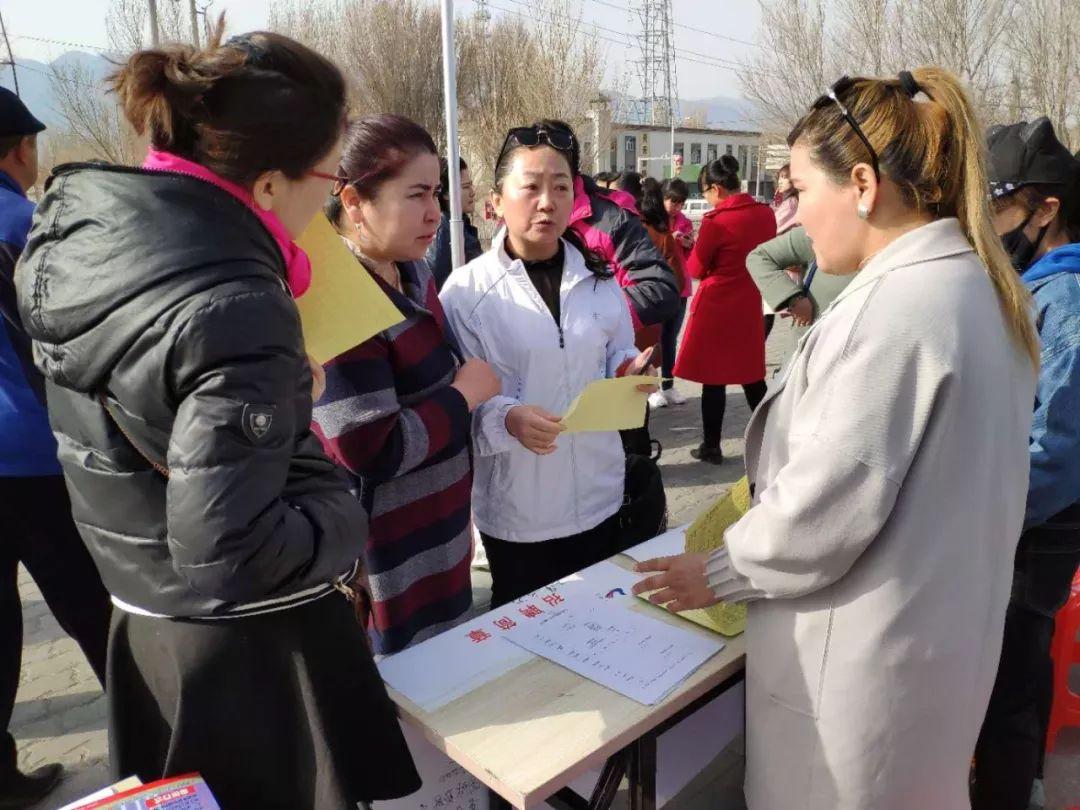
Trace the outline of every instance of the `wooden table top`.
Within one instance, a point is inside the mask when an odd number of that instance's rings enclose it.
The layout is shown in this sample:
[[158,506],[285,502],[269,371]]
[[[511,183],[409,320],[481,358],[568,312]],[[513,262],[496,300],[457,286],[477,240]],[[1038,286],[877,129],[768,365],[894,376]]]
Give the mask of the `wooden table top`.
[[[740,671],[745,661],[744,636],[725,640],[725,648],[709,660],[664,700],[653,706],[642,705],[539,656],[431,713],[425,711],[392,689],[387,689],[403,717],[437,748],[521,810],[541,806],[548,797],[590,769],[601,766],[604,761]],[[716,637],[710,631],[636,598],[631,609],[698,633]],[[634,562],[621,554],[611,561],[630,569]]]

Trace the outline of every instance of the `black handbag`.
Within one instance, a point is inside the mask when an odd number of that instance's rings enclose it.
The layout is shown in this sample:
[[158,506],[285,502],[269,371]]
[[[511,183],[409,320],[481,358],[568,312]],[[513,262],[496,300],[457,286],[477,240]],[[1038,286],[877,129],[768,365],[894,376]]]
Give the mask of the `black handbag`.
[[618,514],[618,536],[616,552],[620,552],[646,541],[666,531],[668,518],[666,496],[661,471],[655,460],[651,456],[628,453],[626,457],[626,468],[623,504]]

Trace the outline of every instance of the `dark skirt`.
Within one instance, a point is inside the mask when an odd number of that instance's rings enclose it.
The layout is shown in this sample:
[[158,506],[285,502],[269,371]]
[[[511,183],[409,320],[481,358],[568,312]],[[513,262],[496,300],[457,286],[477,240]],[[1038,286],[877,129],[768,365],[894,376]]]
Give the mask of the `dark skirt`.
[[200,772],[224,810],[251,808],[354,810],[360,802],[401,797],[418,790],[420,782],[389,699],[348,601],[335,592],[300,607],[244,618],[209,621],[172,620],[146,617],[114,611],[108,653],[109,738],[112,772],[118,778],[135,774],[145,782],[190,772]]

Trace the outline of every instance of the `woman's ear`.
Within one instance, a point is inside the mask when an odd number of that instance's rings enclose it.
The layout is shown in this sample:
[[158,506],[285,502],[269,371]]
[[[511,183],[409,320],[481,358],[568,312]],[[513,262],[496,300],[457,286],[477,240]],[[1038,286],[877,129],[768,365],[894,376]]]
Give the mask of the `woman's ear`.
[[276,196],[282,193],[285,179],[283,174],[275,169],[259,175],[256,179],[251,190],[255,204],[263,211],[269,211],[273,209],[273,204]]
[[1049,225],[1057,218],[1061,208],[1061,202],[1059,198],[1050,196],[1044,199],[1035,212],[1032,218],[1032,223],[1040,229]]
[[503,215],[502,194],[496,190],[490,191],[490,201],[496,215],[499,219],[504,219]]
[[363,223],[363,212],[362,201],[358,192],[353,186],[347,184],[340,194],[340,199],[345,217],[357,228]]
[[872,213],[876,205],[879,188],[879,181],[871,166],[865,163],[859,163],[851,169],[851,180],[855,188],[857,197],[857,204],[860,218],[865,219]]

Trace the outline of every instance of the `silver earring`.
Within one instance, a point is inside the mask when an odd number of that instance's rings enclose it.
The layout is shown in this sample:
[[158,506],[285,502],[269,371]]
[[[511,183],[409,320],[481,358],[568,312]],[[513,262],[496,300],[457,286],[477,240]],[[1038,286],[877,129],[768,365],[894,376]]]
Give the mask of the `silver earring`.
[[859,203],[857,207],[857,213],[858,217],[862,220],[867,220],[870,214],[870,209],[863,203]]

